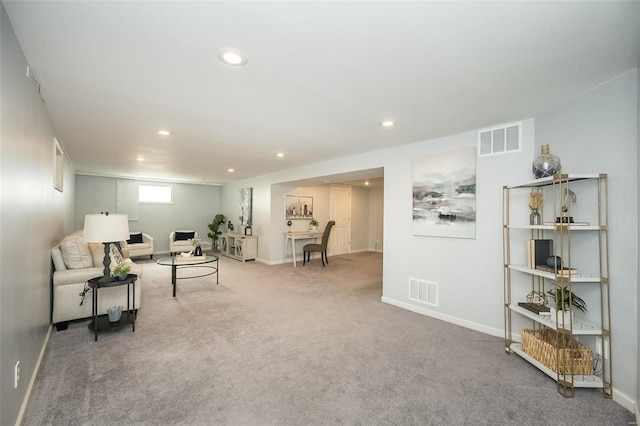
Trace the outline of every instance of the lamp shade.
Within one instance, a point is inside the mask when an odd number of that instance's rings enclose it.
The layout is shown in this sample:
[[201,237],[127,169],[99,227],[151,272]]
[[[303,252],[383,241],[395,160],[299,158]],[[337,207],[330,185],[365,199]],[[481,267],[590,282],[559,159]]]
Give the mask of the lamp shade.
[[89,214],[85,216],[83,240],[87,242],[100,242],[98,243],[125,241],[129,239],[128,216],[120,214]]

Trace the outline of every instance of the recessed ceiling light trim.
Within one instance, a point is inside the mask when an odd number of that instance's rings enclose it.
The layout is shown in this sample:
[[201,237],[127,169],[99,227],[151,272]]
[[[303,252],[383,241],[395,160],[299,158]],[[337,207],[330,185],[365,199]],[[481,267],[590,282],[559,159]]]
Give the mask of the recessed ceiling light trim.
[[248,61],[247,56],[241,51],[237,49],[231,48],[223,48],[218,51],[218,58],[224,63],[228,65],[235,66],[244,66]]

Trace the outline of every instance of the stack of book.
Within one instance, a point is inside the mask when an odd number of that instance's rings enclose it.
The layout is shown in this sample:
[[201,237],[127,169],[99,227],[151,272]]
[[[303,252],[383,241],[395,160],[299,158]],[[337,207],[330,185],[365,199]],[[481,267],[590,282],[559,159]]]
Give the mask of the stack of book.
[[540,265],[546,265],[547,258],[553,255],[553,239],[531,239],[527,241],[527,261],[528,259],[527,267],[534,269]]
[[549,307],[544,305],[539,305],[534,303],[526,302],[519,302],[518,305],[519,306],[526,309],[539,315],[551,315]]
[[547,259],[554,254],[553,239],[531,239],[527,241],[527,265],[529,268],[542,270],[548,272],[554,273],[558,275],[573,275],[578,273],[577,269],[565,267],[557,267],[548,266]]

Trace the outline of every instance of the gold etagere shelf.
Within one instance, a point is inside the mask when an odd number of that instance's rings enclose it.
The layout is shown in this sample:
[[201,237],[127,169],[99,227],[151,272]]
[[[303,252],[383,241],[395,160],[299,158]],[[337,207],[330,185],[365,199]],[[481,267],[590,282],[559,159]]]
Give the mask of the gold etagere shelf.
[[[503,186],[503,234],[505,349],[507,354],[516,353],[556,381],[558,392],[566,397],[574,397],[574,388],[602,388],[604,398],[612,398],[612,370],[609,283],[608,204],[608,186],[606,174],[556,174],[552,176],[514,185]],[[571,303],[575,290],[582,290],[594,285],[599,287],[597,295],[599,312],[592,305],[589,318],[594,324],[577,318]],[[559,291],[562,296],[569,295],[569,312],[558,310],[554,313],[546,313],[544,309],[531,309],[532,303],[524,303],[528,297],[537,296],[534,307],[543,308],[544,297],[549,290]],[[554,260],[542,269],[533,255],[536,240],[551,241],[552,256],[559,256],[562,261],[560,265]],[[542,193],[544,208],[538,221],[532,225],[524,207],[530,193]],[[531,327],[516,335],[512,329],[515,317],[531,321]],[[574,219],[572,208],[576,201],[576,193],[583,199]],[[580,266],[591,270],[585,274]],[[583,343],[591,344],[592,350]]]

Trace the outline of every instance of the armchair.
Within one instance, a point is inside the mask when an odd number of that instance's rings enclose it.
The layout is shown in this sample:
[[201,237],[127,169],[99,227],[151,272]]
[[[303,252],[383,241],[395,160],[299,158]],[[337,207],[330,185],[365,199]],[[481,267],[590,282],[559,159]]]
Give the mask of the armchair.
[[173,255],[174,253],[187,252],[193,250],[192,239],[195,238],[199,238],[197,231],[191,230],[181,230],[177,231],[172,231],[169,235],[169,247],[170,255]]
[[122,245],[123,250],[128,248],[128,257],[133,257],[150,255],[150,259],[153,259],[154,247],[154,239],[150,235],[143,233],[130,233],[130,239]]

